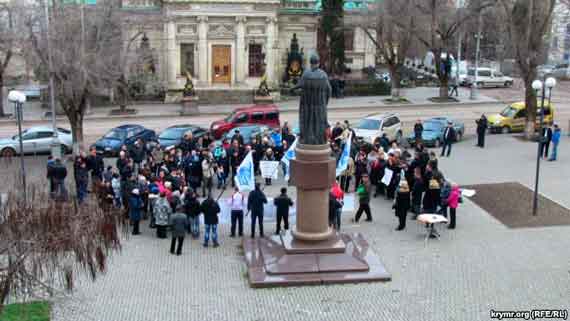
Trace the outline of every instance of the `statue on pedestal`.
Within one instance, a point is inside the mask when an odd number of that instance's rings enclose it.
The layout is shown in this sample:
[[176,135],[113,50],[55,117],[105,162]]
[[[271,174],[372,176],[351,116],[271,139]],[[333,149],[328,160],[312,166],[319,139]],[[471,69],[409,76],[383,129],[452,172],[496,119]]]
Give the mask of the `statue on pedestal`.
[[300,143],[308,145],[323,145],[327,143],[326,131],[329,126],[327,116],[327,105],[332,93],[331,87],[326,72],[319,68],[319,57],[313,53],[310,59],[311,69],[304,72],[296,88],[301,88],[302,92],[300,102],[299,115],[300,137]]
[[190,97],[195,95],[195,92],[191,74],[187,71],[186,72],[186,81],[183,92],[183,97]]
[[266,97],[270,96],[270,91],[269,87],[267,83],[267,76],[265,73],[262,78],[259,86],[256,92],[256,96]]
[[291,87],[296,86],[298,82],[303,73],[303,52],[299,50],[299,45],[298,40],[296,34],[293,34],[293,37],[291,41],[290,48],[288,54],[286,71],[284,77],[284,83]]

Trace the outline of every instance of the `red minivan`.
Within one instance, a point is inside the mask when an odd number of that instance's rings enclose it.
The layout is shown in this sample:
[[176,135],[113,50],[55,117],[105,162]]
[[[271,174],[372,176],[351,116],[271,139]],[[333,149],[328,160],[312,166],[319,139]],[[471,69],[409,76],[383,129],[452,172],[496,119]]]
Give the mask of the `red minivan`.
[[210,130],[216,139],[220,139],[222,135],[234,128],[247,124],[255,124],[264,125],[273,128],[280,128],[279,112],[278,107],[273,104],[269,105],[255,105],[236,109],[224,119],[215,121],[211,125]]

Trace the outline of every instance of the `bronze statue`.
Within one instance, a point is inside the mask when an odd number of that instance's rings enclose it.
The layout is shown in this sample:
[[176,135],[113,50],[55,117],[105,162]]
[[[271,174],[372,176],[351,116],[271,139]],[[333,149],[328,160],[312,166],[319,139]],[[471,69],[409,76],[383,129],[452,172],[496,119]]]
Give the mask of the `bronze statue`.
[[328,102],[331,96],[331,89],[326,72],[319,68],[319,57],[313,54],[310,59],[311,68],[303,73],[299,83],[296,87],[302,89],[299,112],[300,136],[300,143],[310,145],[322,145],[327,143],[326,131],[328,127],[327,112],[327,108]]
[[192,77],[188,71],[186,71],[186,81],[183,92],[183,97],[189,97],[194,96],[195,92],[193,83],[192,78]]
[[269,87],[267,83],[267,76],[265,73],[261,79],[261,81],[256,93],[257,96],[261,96],[265,97],[270,96],[270,91]]

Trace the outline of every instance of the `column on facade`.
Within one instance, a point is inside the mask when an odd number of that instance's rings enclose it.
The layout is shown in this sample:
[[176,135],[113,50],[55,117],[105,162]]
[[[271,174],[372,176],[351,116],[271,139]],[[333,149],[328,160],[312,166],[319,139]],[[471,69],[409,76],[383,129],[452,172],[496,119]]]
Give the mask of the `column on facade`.
[[199,23],[198,28],[198,59],[199,63],[198,74],[199,82],[205,85],[209,83],[208,76],[208,56],[207,39],[208,27],[207,20],[207,16],[199,16],[197,19]]
[[237,22],[236,31],[236,52],[235,57],[236,69],[236,82],[241,83],[245,81],[246,73],[245,69],[247,60],[245,52],[245,29],[246,17],[242,16],[235,17]]
[[167,50],[168,70],[168,83],[170,88],[176,87],[177,69],[177,64],[176,57],[177,59],[176,50],[176,25],[175,21],[171,20],[167,22],[166,27]]
[[266,73],[269,84],[275,85],[277,81],[276,72],[277,74],[277,49],[276,51],[278,37],[277,18],[275,17],[268,17],[267,20],[267,34],[266,53],[266,57],[265,61],[266,65]]

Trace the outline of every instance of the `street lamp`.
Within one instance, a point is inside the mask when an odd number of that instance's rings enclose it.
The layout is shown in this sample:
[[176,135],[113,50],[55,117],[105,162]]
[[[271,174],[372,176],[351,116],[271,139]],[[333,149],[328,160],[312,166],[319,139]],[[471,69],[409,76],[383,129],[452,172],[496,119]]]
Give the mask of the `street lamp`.
[[476,40],[477,38],[476,45],[475,63],[474,80],[472,84],[471,83],[470,99],[475,101],[478,97],[477,86],[478,88],[478,74],[480,54],[480,44],[482,37],[483,39],[482,32],[482,10],[479,14],[478,25],[478,29],[477,33],[475,36]]
[[536,166],[535,185],[533,203],[533,216],[537,216],[538,196],[538,187],[540,166],[541,152],[541,148],[544,141],[543,133],[544,120],[544,116],[546,89],[548,89],[548,99],[549,105],[551,102],[551,96],[552,90],[556,84],[556,78],[550,77],[543,81],[539,80],[535,80],[532,84],[532,88],[538,93],[538,91],[542,90],[541,104],[540,109],[540,120],[538,132],[539,134]]
[[51,145],[50,143],[51,154],[54,159],[61,157],[62,152],[62,148],[59,139],[58,135],[58,131],[56,121],[56,112],[54,87],[53,70],[53,63],[51,51],[50,31],[49,8],[48,4],[48,0],[45,0],[44,7],[45,5],[45,9],[46,29],[47,53],[48,57],[49,81],[49,92],[51,108],[53,135]]
[[8,93],[8,100],[15,104],[16,116],[18,126],[19,148],[20,160],[21,172],[23,189],[24,203],[27,197],[26,177],[25,172],[24,157],[24,153],[22,137],[22,131],[23,111],[22,109],[23,105],[26,101],[26,95],[19,91],[13,90]]

